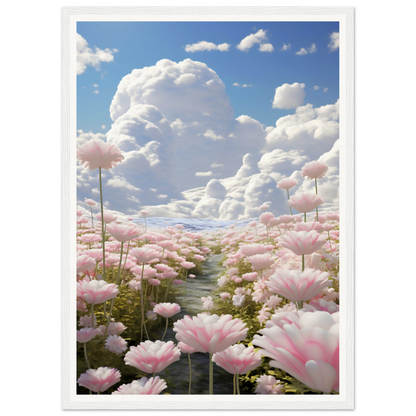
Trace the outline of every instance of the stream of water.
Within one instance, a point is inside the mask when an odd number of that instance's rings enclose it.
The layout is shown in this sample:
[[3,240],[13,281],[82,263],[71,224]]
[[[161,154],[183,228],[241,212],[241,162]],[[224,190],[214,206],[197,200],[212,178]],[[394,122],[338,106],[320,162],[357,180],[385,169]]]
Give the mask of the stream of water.
[[[173,317],[173,321],[181,319],[186,315],[193,316],[203,312],[202,307],[201,297],[208,297],[216,287],[217,280],[223,269],[222,262],[223,254],[209,255],[202,265],[203,274],[197,276],[193,279],[188,278],[186,294],[186,300],[183,294],[183,289],[181,286],[181,294],[178,294],[177,300],[181,307],[181,312]],[[169,393],[174,394],[188,394],[189,380],[189,375],[188,354],[182,354],[180,361],[175,362],[158,374],[161,378],[165,379],[168,386]],[[191,355],[192,377],[192,394],[208,394],[209,353],[195,353]],[[218,366],[214,362],[214,394],[233,394],[233,376]],[[176,343],[175,333],[172,328],[172,321],[169,319],[169,326],[164,341],[172,341]],[[163,334],[163,329],[160,334],[160,339]]]

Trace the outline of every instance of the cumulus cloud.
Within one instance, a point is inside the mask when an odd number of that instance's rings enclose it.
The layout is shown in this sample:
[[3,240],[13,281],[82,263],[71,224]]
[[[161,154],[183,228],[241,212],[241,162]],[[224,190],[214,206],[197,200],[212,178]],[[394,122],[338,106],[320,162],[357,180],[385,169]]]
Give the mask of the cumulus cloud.
[[330,34],[330,42],[328,45],[330,52],[336,51],[339,47],[339,32],[332,32],[334,33]]
[[269,43],[264,43],[260,45],[259,50],[261,52],[272,52],[274,49],[273,45]]
[[205,51],[217,50],[222,52],[227,51],[229,50],[230,44],[226,43],[219,44],[217,45],[211,42],[203,41],[199,41],[199,42],[192,44],[187,44],[185,47],[185,51],[188,52],[192,53],[196,52]]
[[318,90],[320,87],[320,86],[315,85],[313,88],[314,91]]
[[295,53],[295,55],[305,55],[309,52],[304,48],[301,48],[300,50]]
[[294,149],[301,149],[312,161],[320,156],[325,152],[329,151],[339,136],[339,105],[338,101],[334,104],[315,108],[310,104],[303,106],[297,108],[295,114],[282,117],[277,120],[275,128],[269,131],[266,137],[266,143],[265,150],[270,151],[277,149],[281,149],[285,151],[290,151]]
[[233,85],[233,86],[238,87],[246,88],[251,87],[255,86],[252,84],[244,84],[240,85],[239,83],[235,82]]
[[287,109],[295,108],[303,104],[305,93],[304,88],[306,84],[296,82],[290,85],[291,84],[286,83],[281,86],[276,88],[272,108]]
[[325,94],[328,90],[328,88],[326,86],[324,89]]
[[291,46],[291,45],[290,43],[286,44],[284,43],[281,49],[281,51],[283,51],[290,50]]
[[[276,213],[288,213],[287,197],[275,185],[282,177],[293,176],[300,182],[296,190],[310,187],[300,175],[300,170],[305,162],[323,157],[333,165],[328,179],[319,184],[326,198],[327,208],[337,205],[337,180],[335,143],[338,138],[338,103],[317,108],[309,104],[297,107],[296,113],[278,119],[275,126],[264,127],[261,123],[245,114],[235,118],[223,84],[218,75],[204,64],[187,59],[178,63],[167,60],[160,61],[154,66],[135,70],[122,79],[110,107],[110,112],[113,122],[107,134],[78,131],[79,145],[94,137],[117,145],[123,153],[124,161],[115,168],[103,172],[104,205],[109,209],[133,216],[141,209],[151,209],[153,216],[234,219],[247,219],[260,214],[259,206],[268,200]],[[98,174],[78,164],[77,168],[79,205],[84,206],[84,198],[98,199],[99,195]]]
[[[254,34],[249,35],[243,39],[241,41],[236,47],[240,50],[244,52],[246,52],[250,49],[256,44],[260,44],[264,41],[268,39],[266,34],[266,30],[260,29],[259,31]],[[267,44],[265,45],[269,45],[271,44]],[[268,48],[270,47],[265,47]]]
[[315,53],[317,49],[316,44],[314,43],[312,43],[310,48],[308,50],[309,53]]
[[89,48],[87,42],[81,35],[77,34],[77,75],[83,74],[88,66],[93,66],[96,70],[100,70],[100,66],[102,62],[110,62],[114,60],[113,54],[117,52],[117,49],[113,49],[107,48],[103,50],[96,47],[93,49]]

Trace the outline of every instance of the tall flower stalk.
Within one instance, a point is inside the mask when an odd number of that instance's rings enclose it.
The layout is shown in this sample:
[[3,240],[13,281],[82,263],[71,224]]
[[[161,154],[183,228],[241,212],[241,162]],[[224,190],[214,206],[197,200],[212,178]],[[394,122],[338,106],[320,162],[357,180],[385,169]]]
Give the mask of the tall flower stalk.
[[106,280],[106,276],[105,257],[105,234],[104,215],[103,204],[102,183],[102,178],[101,165],[99,168],[99,175],[100,193],[101,213],[102,236],[102,241],[103,261],[103,280]]

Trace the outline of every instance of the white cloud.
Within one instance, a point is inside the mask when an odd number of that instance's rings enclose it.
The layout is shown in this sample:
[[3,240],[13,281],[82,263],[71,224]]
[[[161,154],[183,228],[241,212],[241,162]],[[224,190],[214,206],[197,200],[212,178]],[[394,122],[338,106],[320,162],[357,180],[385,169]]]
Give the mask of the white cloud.
[[308,53],[306,49],[305,48],[301,48],[300,50],[295,53],[295,55],[306,55]]
[[240,85],[239,83],[235,82],[233,85],[233,86],[238,87],[246,88],[251,87],[255,86],[252,84],[244,84]]
[[339,48],[339,32],[333,32],[330,36],[330,43],[327,45],[331,53]]
[[100,70],[100,64],[103,62],[110,62],[114,60],[113,54],[118,51],[115,49],[111,49],[107,48],[103,50],[96,47],[95,46],[95,50],[90,49],[87,42],[81,35],[77,34],[77,75],[83,74],[88,66],[93,66],[96,70]]
[[313,87],[313,91],[314,89],[315,91],[319,89],[321,87],[316,85]]
[[[300,176],[300,169],[306,161],[317,160],[321,155],[329,161],[337,157],[331,150],[338,137],[338,104],[315,108],[310,104],[297,108],[296,113],[277,120],[275,126],[264,127],[256,120],[246,115],[235,117],[223,84],[215,72],[202,63],[188,60],[177,63],[167,60],[160,61],[154,66],[135,70],[121,80],[109,111],[113,122],[107,134],[78,132],[78,142],[82,143],[91,138],[99,138],[119,146],[125,158],[123,163],[108,171],[103,171],[104,197],[109,209],[133,215],[140,209],[151,208],[153,216],[235,219],[249,218],[261,214],[258,208],[264,201],[271,201],[275,213],[289,213],[286,197],[275,185],[282,177],[293,176],[300,182],[296,189],[312,186]],[[77,165],[78,198],[82,207],[84,198],[98,198],[98,173]],[[336,185],[337,172],[332,165],[328,180],[318,183],[325,195],[327,207],[335,207],[337,203]]]
[[254,34],[251,34],[244,38],[236,47],[240,50],[246,52],[250,49],[256,44],[261,44],[262,42],[263,41],[268,39],[266,33],[267,32],[262,29],[259,30],[259,31]]
[[291,46],[291,45],[290,43],[286,44],[284,43],[281,49],[281,51],[283,51],[290,50]]
[[94,90],[93,93],[95,94],[99,94],[99,90]]
[[232,84],[234,85],[233,86],[239,87],[240,85],[240,84],[236,82]]
[[93,86],[94,88],[98,88],[100,86],[98,84],[94,84]]
[[273,45],[269,43],[263,43],[265,44],[261,44],[259,48],[259,51],[264,52],[272,52],[274,49]]
[[326,86],[324,89],[325,94],[328,90],[328,88]]
[[315,53],[317,49],[316,44],[314,43],[312,43],[310,48],[308,50],[309,53]]
[[102,126],[101,124],[101,128],[103,131],[106,127],[107,126],[103,124]]
[[230,44],[226,43],[224,43],[217,45],[211,42],[203,41],[201,41],[194,44],[187,44],[185,47],[185,51],[188,52],[192,53],[196,52],[205,51],[218,50],[223,52],[229,50]]
[[286,83],[281,86],[276,88],[272,108],[287,109],[295,108],[303,104],[305,93],[304,88],[306,84],[296,82],[290,85],[291,84]]

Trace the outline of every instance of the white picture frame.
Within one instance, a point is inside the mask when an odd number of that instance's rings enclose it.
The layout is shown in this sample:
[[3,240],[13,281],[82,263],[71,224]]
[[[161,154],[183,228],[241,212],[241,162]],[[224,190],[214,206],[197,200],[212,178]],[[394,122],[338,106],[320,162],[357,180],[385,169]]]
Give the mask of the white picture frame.
[[[354,215],[354,7],[171,7],[63,7],[62,12],[62,299],[62,409],[69,409],[232,409],[250,409],[254,410],[273,409],[354,409],[354,226],[355,222]],[[214,397],[203,395],[120,396],[102,395],[76,395],[75,347],[76,343],[75,294],[75,258],[76,162],[76,45],[75,41],[76,23],[80,21],[111,21],[127,21],[211,21],[339,21],[340,28],[340,224],[342,228],[340,270],[342,275],[341,296],[343,304],[341,315],[340,346],[340,395],[270,395],[242,396],[218,395]]]

